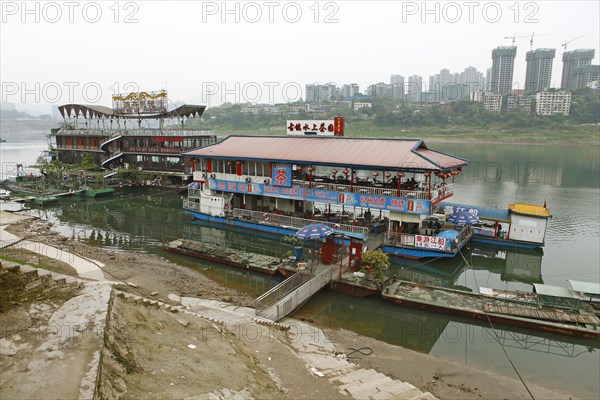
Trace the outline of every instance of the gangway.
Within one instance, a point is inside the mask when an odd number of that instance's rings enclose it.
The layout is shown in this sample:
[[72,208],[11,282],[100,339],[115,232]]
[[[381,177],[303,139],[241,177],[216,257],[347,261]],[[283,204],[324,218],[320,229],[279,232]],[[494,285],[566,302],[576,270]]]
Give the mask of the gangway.
[[329,283],[333,277],[333,267],[329,267],[314,276],[309,273],[304,271],[300,271],[285,280],[261,296],[257,299],[258,305],[255,315],[277,322],[294,311],[310,298],[314,294]]

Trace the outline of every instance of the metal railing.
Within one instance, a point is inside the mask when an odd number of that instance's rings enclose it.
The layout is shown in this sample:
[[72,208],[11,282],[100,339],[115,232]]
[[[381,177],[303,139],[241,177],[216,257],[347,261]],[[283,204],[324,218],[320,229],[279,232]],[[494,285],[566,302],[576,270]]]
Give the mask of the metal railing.
[[[416,241],[415,239],[417,235],[415,234],[398,233],[394,232],[388,232],[388,236],[384,243],[392,246],[416,248],[420,248],[415,245]],[[449,252],[453,252],[472,237],[472,231],[470,226],[466,225],[459,231],[457,236],[452,241],[449,249],[437,249],[440,251]],[[422,235],[425,236],[433,236],[431,235]]]
[[[275,301],[264,307],[258,308],[256,314],[259,316],[270,319],[274,321],[278,321],[291,313],[305,302],[314,294],[330,282],[333,277],[333,267],[330,267],[313,277],[307,275],[310,279],[291,289],[284,292],[282,288],[281,292],[278,291],[279,296]],[[260,299],[264,296],[267,298],[272,298],[276,295],[270,294],[271,290],[264,295],[258,298]],[[297,273],[283,282],[285,282],[299,274]]]
[[[317,223],[318,222],[310,219],[302,218],[272,213],[267,213],[258,211],[254,211],[237,208],[233,210],[233,217],[236,218],[248,220],[254,222],[266,223],[291,228],[298,229],[311,224]],[[317,221],[336,230],[356,233],[362,235],[367,235],[369,229],[368,227],[322,221]]]
[[273,305],[294,290],[306,282],[312,279],[312,275],[307,271],[299,271],[274,287],[256,299],[258,305],[257,309],[259,310],[264,309]]
[[[431,200],[433,200],[453,194],[453,183],[444,183],[443,185],[438,182],[432,185],[431,192],[426,189],[420,189],[410,190],[402,189],[398,191],[397,187],[386,186],[382,183],[375,186],[366,186],[341,184],[325,182],[318,178],[314,178],[311,182],[303,180],[292,180],[292,187],[306,189],[321,190],[346,193],[354,193],[368,195],[395,197],[420,200],[428,200],[431,193]],[[270,182],[270,177],[266,176],[258,176],[245,174],[239,175],[223,172],[212,172],[206,175],[212,179],[229,181],[261,183]]]
[[86,128],[68,129],[60,128],[56,134],[57,135],[112,135],[135,136],[199,136],[197,135],[206,136],[213,135],[214,131],[190,130],[183,130],[177,129],[169,130],[147,129],[126,129],[114,127],[112,128]]

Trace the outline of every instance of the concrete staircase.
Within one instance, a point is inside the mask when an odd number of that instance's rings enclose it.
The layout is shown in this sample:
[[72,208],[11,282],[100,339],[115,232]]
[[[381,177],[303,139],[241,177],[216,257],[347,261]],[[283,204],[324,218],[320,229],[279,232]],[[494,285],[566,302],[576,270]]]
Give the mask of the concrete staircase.
[[[226,326],[244,326],[249,323],[255,323],[276,328],[282,331],[289,331],[293,332],[290,342],[291,347],[306,364],[308,370],[319,379],[326,379],[339,390],[340,394],[349,396],[354,399],[365,399],[382,400],[386,399],[401,400],[436,400],[430,392],[423,392],[409,383],[394,379],[372,369],[364,369],[348,361],[344,355],[336,355],[335,348],[320,329],[292,319],[286,319],[280,323],[273,322],[267,319],[255,317],[253,309],[212,300],[181,297],[170,293],[169,300],[177,302],[182,306],[172,306],[171,310],[198,316]],[[131,300],[136,299],[143,304],[152,305],[152,301],[142,299],[135,295],[125,294],[126,298]],[[163,306],[159,301],[157,305]]]
[[339,388],[339,392],[355,399],[366,399],[381,400],[385,399],[404,400],[432,400],[436,399],[431,393],[422,391],[409,383],[393,379],[372,369],[364,369],[348,361],[343,354],[335,357],[331,344],[308,341],[295,341],[291,344],[296,348],[299,355],[311,366],[310,371],[318,377],[327,379]]

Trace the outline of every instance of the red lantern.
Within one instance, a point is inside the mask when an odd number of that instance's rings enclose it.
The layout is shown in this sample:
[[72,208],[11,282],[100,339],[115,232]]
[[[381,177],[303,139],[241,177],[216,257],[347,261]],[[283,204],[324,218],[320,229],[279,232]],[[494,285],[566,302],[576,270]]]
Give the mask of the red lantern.
[[379,174],[379,172],[375,171],[371,173],[373,174],[372,175],[375,177],[377,177]]
[[333,175],[337,174],[338,170],[337,169],[333,169],[331,172],[333,173],[331,174],[335,174]]
[[427,173],[426,171],[424,175],[427,177],[430,177],[431,176],[431,172],[428,171]]
[[398,173],[397,171],[397,176],[400,177],[400,178],[404,176],[404,173],[399,171]]
[[349,174],[349,170],[346,168],[342,171],[344,175],[348,175]]
[[229,160],[228,162],[227,160],[227,165],[230,166],[233,164],[231,160]]

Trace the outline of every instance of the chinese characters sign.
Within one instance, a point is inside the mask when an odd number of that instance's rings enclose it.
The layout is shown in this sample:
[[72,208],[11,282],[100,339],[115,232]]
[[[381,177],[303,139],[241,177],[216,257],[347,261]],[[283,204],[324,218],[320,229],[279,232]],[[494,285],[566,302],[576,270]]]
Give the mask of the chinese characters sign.
[[377,209],[416,214],[429,214],[431,201],[427,200],[407,199],[395,197],[369,195],[347,192],[340,192],[307,188],[291,187],[291,181],[287,186],[281,185],[276,185],[276,174],[274,174],[270,184],[225,181],[212,179],[208,179],[208,187],[213,190],[219,190],[236,193],[251,193],[255,195],[318,202],[322,202],[334,204],[342,204],[349,206]]
[[446,238],[420,235],[415,235],[415,247],[426,248],[431,249],[442,250],[446,250]]
[[292,179],[291,164],[282,164],[274,163],[272,169],[271,184],[275,186],[279,186],[292,187]]
[[288,120],[286,128],[288,135],[305,135],[328,136],[333,136],[335,132],[335,127],[334,120]]

